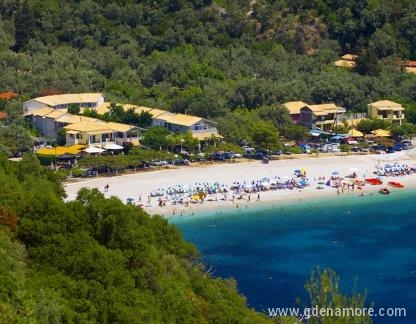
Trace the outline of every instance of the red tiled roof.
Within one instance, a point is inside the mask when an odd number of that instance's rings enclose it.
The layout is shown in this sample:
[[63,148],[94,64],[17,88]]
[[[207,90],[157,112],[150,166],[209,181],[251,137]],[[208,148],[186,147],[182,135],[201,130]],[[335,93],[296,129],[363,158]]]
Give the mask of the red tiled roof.
[[416,67],[416,61],[407,61],[406,64],[407,67]]
[[7,113],[2,111],[0,111],[0,120],[6,120],[7,116]]
[[0,100],[10,100],[15,98],[19,95],[15,93],[10,91],[6,91],[8,92],[4,92],[0,93]]

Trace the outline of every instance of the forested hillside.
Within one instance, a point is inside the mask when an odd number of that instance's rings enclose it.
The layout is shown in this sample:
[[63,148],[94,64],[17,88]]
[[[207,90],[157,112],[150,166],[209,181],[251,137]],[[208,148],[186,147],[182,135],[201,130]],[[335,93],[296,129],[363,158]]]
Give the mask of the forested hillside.
[[266,323],[267,318],[246,308],[245,300],[236,292],[236,283],[232,280],[214,279],[199,262],[197,250],[191,245],[183,241],[178,230],[161,217],[151,217],[134,206],[126,206],[116,198],[107,199],[97,190],[83,190],[76,201],[65,204],[62,199],[63,192],[55,173],[42,167],[34,156],[27,154],[20,163],[8,162],[4,157],[0,158],[0,288],[0,323],[209,323]]
[[[0,89],[16,91],[25,98],[46,94],[65,92],[103,91],[109,100],[137,103],[169,109],[176,112],[185,112],[215,119],[239,108],[255,109],[294,100],[316,103],[334,101],[350,110],[365,111],[367,103],[382,98],[394,99],[404,104],[415,100],[416,77],[402,72],[400,61],[407,59],[416,59],[416,1],[364,1],[315,0],[245,1],[178,0],[172,1],[109,1],[5,0],[0,2],[0,65],[2,72]],[[342,54],[348,52],[359,54],[365,64],[360,73],[334,67],[332,63]]]

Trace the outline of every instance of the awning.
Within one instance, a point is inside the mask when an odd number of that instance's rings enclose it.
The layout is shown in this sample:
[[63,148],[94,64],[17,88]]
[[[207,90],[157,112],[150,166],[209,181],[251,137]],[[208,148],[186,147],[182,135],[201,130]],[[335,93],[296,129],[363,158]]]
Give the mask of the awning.
[[113,143],[110,143],[106,144],[103,148],[107,150],[120,150],[124,148],[124,147]]
[[77,144],[72,146],[66,147],[61,146],[53,147],[46,148],[46,147],[40,149],[35,152],[36,154],[60,156],[64,154],[73,154],[75,155],[80,153],[80,149],[81,150],[86,146]]
[[207,132],[202,132],[198,133],[193,133],[192,136],[196,138],[200,141],[206,140],[209,139],[223,139],[223,136],[220,135],[215,133]]
[[66,131],[66,134],[79,134],[79,132],[74,130],[70,130]]
[[106,150],[97,147],[91,146],[89,147],[82,151],[84,151],[84,152],[92,154],[97,153],[101,153],[105,151]]

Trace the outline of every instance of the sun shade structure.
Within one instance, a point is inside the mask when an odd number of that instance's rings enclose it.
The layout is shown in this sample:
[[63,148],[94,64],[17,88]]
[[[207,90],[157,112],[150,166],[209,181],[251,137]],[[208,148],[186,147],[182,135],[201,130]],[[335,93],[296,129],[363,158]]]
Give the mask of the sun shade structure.
[[93,146],[91,146],[83,150],[85,152],[91,154],[95,154],[104,152],[106,150]]
[[118,145],[113,143],[109,143],[105,145],[104,146],[103,148],[107,150],[119,150],[123,149],[123,146]]
[[356,129],[352,128],[354,129],[351,129],[348,133],[350,136],[355,137],[363,137],[364,135],[364,134]]
[[390,137],[391,135],[390,131],[381,129],[378,129],[371,132],[371,133],[376,136],[379,137]]
[[71,154],[75,155],[80,154],[80,151],[86,147],[83,145],[73,145],[68,147],[60,146],[48,148],[42,148],[37,151],[36,150],[36,154],[47,155],[60,156],[66,154]]

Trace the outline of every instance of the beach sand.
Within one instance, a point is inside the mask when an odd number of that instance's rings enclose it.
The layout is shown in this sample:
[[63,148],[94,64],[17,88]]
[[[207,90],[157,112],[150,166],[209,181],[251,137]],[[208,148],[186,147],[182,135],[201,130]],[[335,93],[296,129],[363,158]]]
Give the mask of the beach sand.
[[[251,208],[263,203],[270,203],[297,202],[301,200],[314,199],[318,197],[331,197],[367,194],[377,194],[378,190],[385,187],[391,190],[401,190],[387,186],[387,181],[396,181],[404,184],[406,188],[416,187],[416,174],[397,177],[384,177],[384,184],[380,186],[365,185],[362,190],[345,190],[337,194],[337,189],[324,186],[322,190],[316,189],[319,177],[325,177],[325,182],[333,172],[338,172],[342,178],[355,171],[359,179],[374,177],[375,166],[396,161],[413,167],[416,163],[416,148],[412,150],[380,155],[355,155],[326,157],[322,155],[318,157],[311,157],[299,159],[275,160],[263,165],[260,161],[222,163],[192,167],[182,167],[171,169],[163,169],[119,176],[91,178],[73,182],[68,181],[63,185],[68,196],[66,200],[74,200],[78,191],[81,187],[98,188],[106,197],[115,196],[126,202],[128,198],[133,198],[135,204],[141,203],[148,206],[142,207],[150,214],[159,214],[167,217],[177,215],[188,216],[209,209],[221,211],[232,208]],[[227,201],[220,200],[224,194],[217,194],[218,200],[194,204],[190,203],[189,206],[180,205],[171,205],[169,201],[163,206],[158,206],[158,197],[152,197],[148,205],[149,193],[158,188],[179,185],[193,185],[197,182],[221,183],[230,186],[234,181],[249,182],[266,177],[273,179],[277,176],[291,178],[295,169],[306,169],[306,175],[311,185],[302,189],[266,191],[262,191],[258,201],[258,193],[252,193],[250,201],[246,199],[236,199],[232,202],[232,192],[228,193]],[[108,190],[104,189],[108,183]]]

